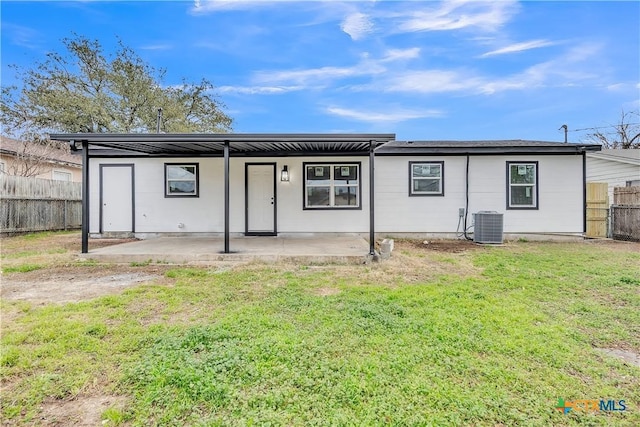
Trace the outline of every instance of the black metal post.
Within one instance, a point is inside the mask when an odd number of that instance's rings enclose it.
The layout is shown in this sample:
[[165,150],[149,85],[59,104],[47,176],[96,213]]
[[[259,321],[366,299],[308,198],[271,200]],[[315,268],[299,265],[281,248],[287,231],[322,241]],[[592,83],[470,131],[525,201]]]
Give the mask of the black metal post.
[[375,209],[374,200],[375,189],[374,186],[374,142],[370,140],[369,147],[369,201],[370,226],[369,237],[370,241],[369,254],[373,256],[375,253],[375,228],[374,207]]
[[85,254],[88,253],[89,222],[90,218],[89,211],[89,151],[88,142],[84,141],[82,143],[82,162],[83,166],[82,173],[82,224],[81,249],[81,252]]
[[582,151],[582,164],[583,196],[583,233],[586,233],[587,229],[587,180],[586,175],[587,177],[586,164],[586,151]]
[[229,177],[229,141],[225,141],[224,146],[224,225],[225,229],[224,232],[224,253],[230,253],[229,242],[229,215],[230,209],[229,202],[230,198]]

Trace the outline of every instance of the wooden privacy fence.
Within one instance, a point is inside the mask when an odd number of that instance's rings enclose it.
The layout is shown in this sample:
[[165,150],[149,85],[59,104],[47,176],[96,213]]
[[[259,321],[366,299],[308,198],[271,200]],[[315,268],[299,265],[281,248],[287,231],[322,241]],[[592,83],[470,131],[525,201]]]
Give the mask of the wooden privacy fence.
[[609,215],[608,184],[606,183],[591,182],[587,184],[587,217],[586,236],[592,238],[604,238],[608,237]]
[[611,207],[612,225],[612,237],[617,240],[640,241],[640,187],[618,187],[614,188],[614,203]]
[[49,180],[0,174],[0,233],[5,234],[25,232],[73,229],[81,228],[82,214],[82,192],[81,183]]

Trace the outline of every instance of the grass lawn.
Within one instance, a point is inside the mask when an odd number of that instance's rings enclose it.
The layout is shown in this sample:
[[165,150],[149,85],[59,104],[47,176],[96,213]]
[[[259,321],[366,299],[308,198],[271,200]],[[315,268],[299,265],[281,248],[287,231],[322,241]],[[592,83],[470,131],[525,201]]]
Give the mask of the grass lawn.
[[[167,267],[164,278],[111,295],[75,303],[38,305],[2,298],[2,418],[7,425],[41,425],[43,407],[107,396],[114,402],[100,413],[105,425],[382,425],[487,426],[640,425],[640,369],[598,349],[620,349],[640,354],[640,244],[514,242],[501,247],[469,247],[460,252],[446,252],[408,242],[397,242],[392,261],[364,266],[245,265],[231,269]],[[47,254],[77,270],[85,268],[63,258],[69,250],[31,238],[42,250],[15,256],[3,249],[3,261],[12,268],[5,276],[16,280],[29,273],[35,256],[42,271],[51,268]],[[625,412],[556,411],[559,397],[567,401],[586,399],[625,400]]]

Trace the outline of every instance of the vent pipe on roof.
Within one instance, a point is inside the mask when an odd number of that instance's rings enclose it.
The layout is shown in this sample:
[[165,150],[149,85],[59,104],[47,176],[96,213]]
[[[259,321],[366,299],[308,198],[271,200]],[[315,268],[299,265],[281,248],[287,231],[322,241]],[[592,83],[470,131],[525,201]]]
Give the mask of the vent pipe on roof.
[[564,129],[564,143],[568,143],[568,126],[565,124],[564,124],[557,130]]
[[162,116],[162,108],[158,108],[157,113],[157,124],[156,133],[160,133]]

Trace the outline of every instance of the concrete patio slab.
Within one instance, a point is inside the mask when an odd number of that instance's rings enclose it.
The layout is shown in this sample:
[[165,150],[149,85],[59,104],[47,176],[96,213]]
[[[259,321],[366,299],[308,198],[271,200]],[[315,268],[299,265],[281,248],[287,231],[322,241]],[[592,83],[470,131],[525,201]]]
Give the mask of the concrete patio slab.
[[89,259],[101,262],[118,263],[147,262],[182,264],[204,264],[225,261],[247,262],[257,260],[267,262],[285,261],[299,263],[317,263],[362,264],[370,261],[368,242],[360,236],[352,235],[342,236],[269,236],[235,237],[230,239],[230,249],[233,253],[223,254],[224,240],[220,237],[159,237],[92,249],[89,241],[89,253],[80,255],[80,259]]

